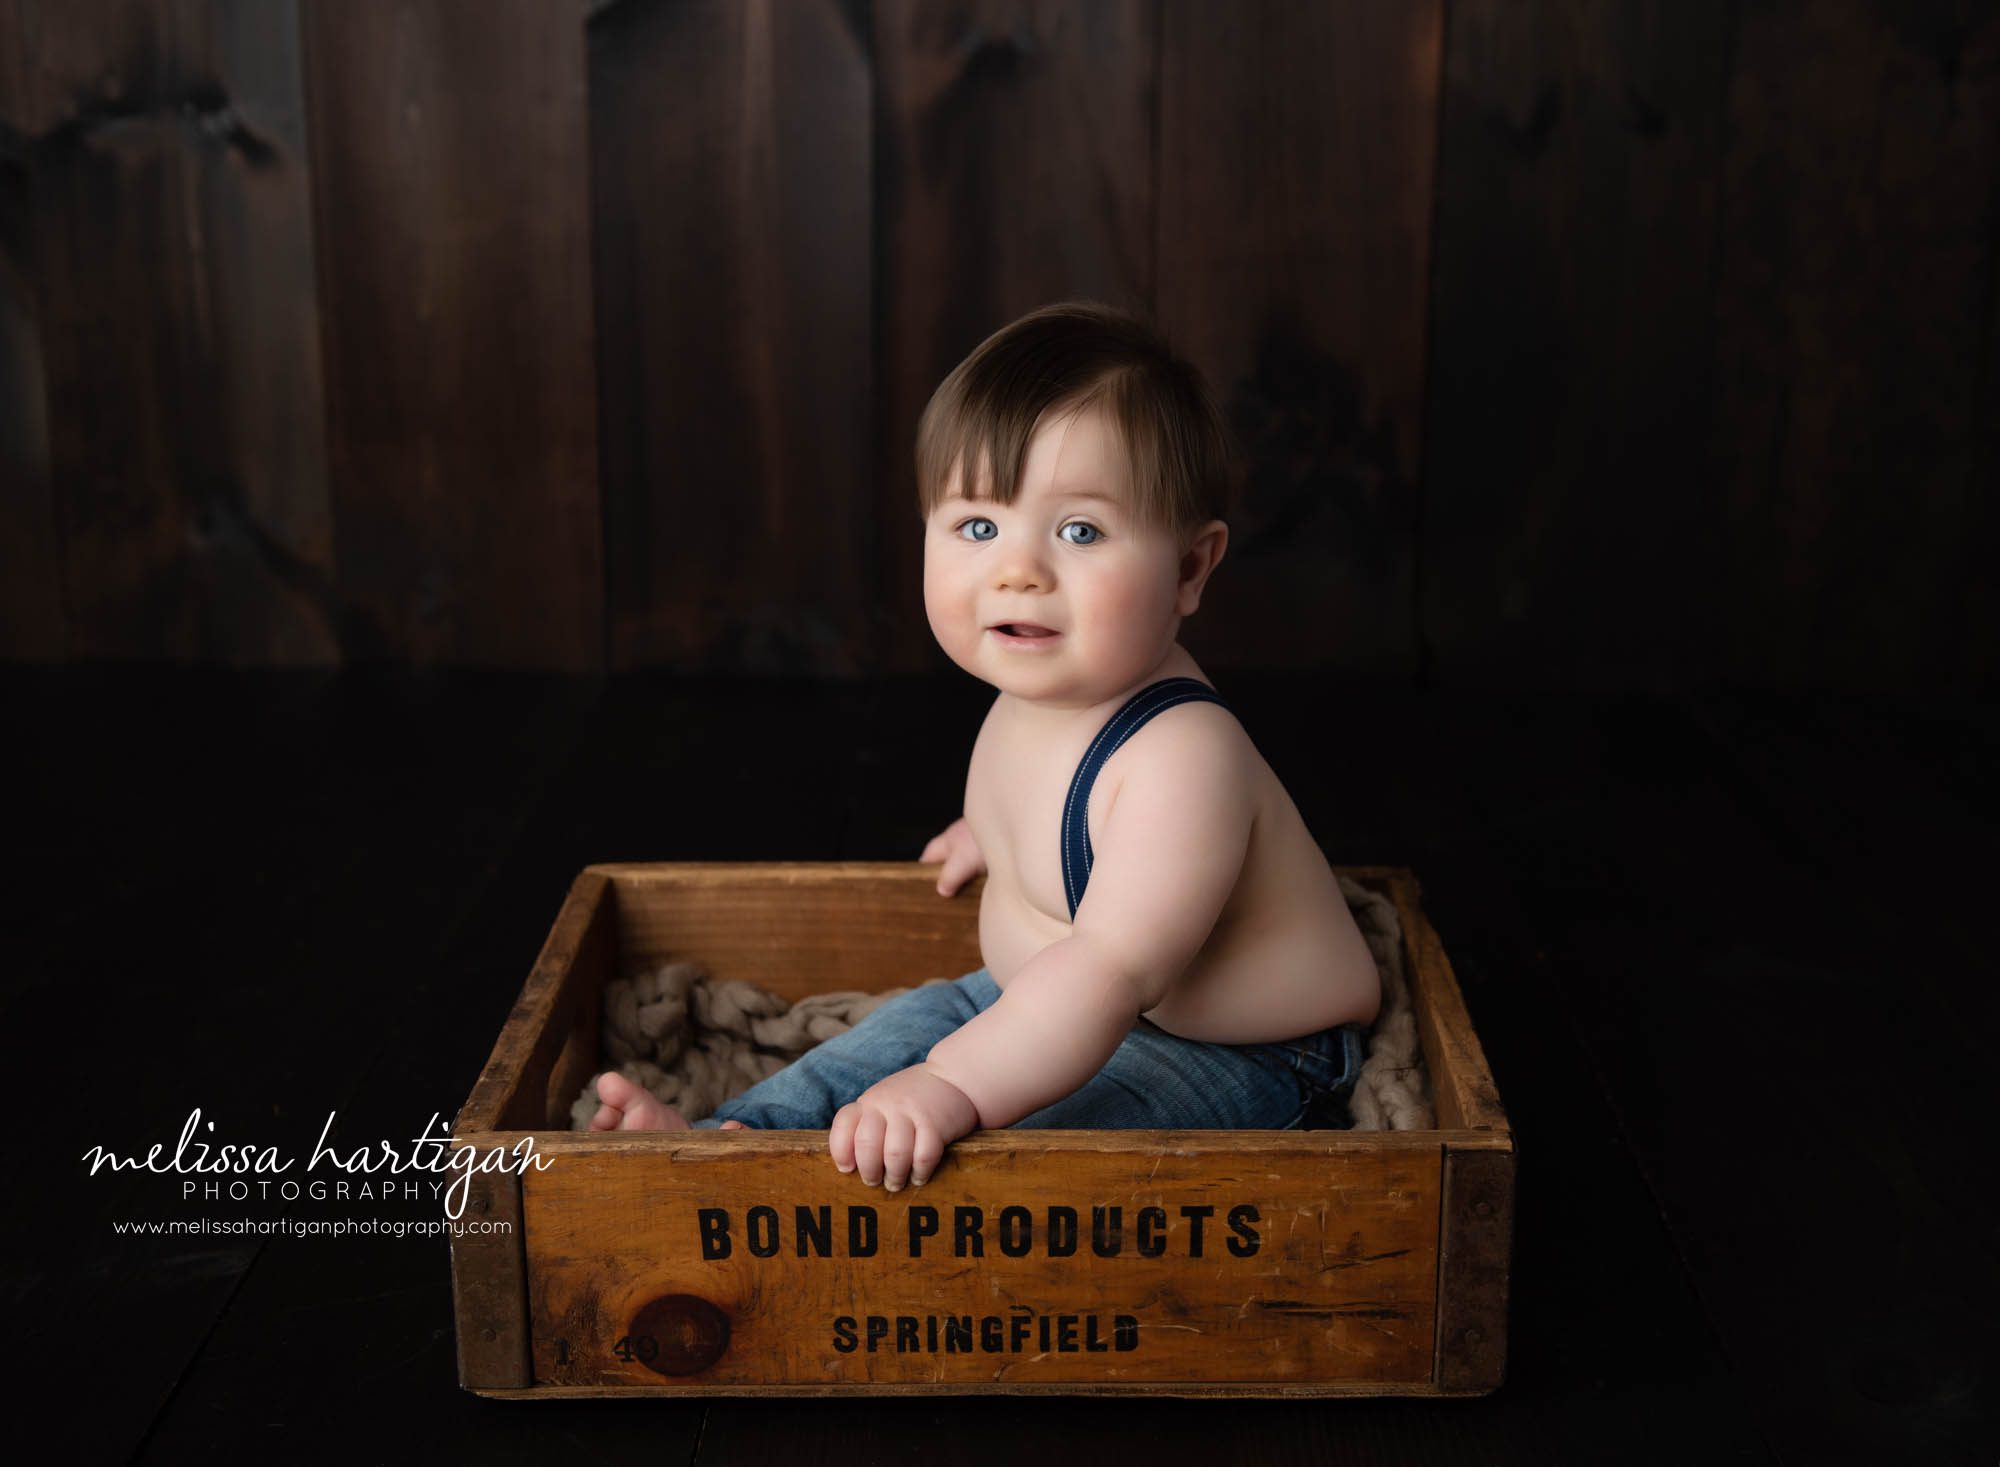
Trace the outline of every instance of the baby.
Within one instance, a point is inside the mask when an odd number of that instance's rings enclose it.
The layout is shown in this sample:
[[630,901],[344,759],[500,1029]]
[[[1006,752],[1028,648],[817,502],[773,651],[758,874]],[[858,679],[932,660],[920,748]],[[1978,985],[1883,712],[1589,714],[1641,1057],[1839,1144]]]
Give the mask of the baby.
[[[1227,548],[1225,430],[1199,375],[1141,323],[1100,305],[1067,303],[1033,312],[984,341],[938,388],[921,419],[915,458],[925,533],[924,597],[931,631],[954,662],[998,690],[970,756],[963,812],[919,857],[943,865],[936,889],[947,897],[983,871],[979,926],[983,969],[908,991],[696,1123],[705,1128],[828,1129],[835,1166],[891,1191],[929,1180],[949,1143],[980,1127],[1291,1128],[1355,1081],[1362,1031],[1379,1013],[1379,975],[1327,862],[1283,787],[1177,638]],[[616,1073],[602,1074],[593,1129],[684,1128],[685,1119]]]

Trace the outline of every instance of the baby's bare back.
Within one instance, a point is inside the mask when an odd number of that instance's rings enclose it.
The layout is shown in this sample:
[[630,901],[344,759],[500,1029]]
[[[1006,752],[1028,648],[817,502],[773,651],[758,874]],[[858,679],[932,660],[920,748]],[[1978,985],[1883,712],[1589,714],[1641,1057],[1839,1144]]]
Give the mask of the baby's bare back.
[[[1240,726],[1210,704],[1190,704],[1158,714],[1104,763],[1087,802],[1087,823],[1096,850],[1126,774],[1148,736],[1173,738],[1166,721],[1177,717],[1226,718],[1201,745],[1203,764],[1188,777],[1228,775],[1215,761],[1235,760],[1255,808],[1242,867],[1210,935],[1190,964],[1144,1017],[1166,1032],[1210,1043],[1261,1043],[1297,1037],[1340,1023],[1374,1021],[1380,1006],[1379,975],[1332,872],[1289,796]],[[964,814],[988,866],[979,919],[983,962],[1001,989],[1038,950],[1071,934],[1061,873],[1060,820],[1071,777],[1107,715],[1098,709],[1072,713],[1035,707],[1002,694],[981,727],[968,772]],[[1143,858],[1171,862],[1174,852],[1158,850]]]

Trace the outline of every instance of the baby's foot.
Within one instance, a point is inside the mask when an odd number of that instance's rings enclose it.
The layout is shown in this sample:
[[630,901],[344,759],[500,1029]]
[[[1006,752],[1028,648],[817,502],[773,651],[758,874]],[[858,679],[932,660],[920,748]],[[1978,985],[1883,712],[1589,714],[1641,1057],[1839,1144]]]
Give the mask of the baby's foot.
[[[597,1089],[601,1104],[589,1127],[593,1131],[630,1130],[677,1130],[690,1128],[688,1121],[675,1109],[666,1105],[643,1088],[615,1072],[606,1072],[597,1076]],[[742,1122],[724,1121],[721,1129],[746,1129]]]

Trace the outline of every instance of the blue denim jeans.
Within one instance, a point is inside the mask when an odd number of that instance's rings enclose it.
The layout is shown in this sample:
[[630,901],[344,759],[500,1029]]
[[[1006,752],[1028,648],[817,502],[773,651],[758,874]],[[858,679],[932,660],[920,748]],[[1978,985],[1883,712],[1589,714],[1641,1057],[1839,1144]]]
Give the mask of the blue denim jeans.
[[[1363,1065],[1365,1025],[1348,1024],[1290,1041],[1247,1045],[1214,1044],[1183,1039],[1141,1018],[1097,1075],[1076,1091],[1013,1123],[1015,1128],[1135,1129],[1254,1129],[1347,1128],[1353,1124],[1346,1105]],[[835,1113],[880,1079],[923,1061],[933,1045],[997,1002],[1002,991],[984,967],[949,982],[929,983],[882,1003],[851,1029],[822,1043],[692,1125],[713,1130],[732,1118],[756,1129],[828,1129]]]

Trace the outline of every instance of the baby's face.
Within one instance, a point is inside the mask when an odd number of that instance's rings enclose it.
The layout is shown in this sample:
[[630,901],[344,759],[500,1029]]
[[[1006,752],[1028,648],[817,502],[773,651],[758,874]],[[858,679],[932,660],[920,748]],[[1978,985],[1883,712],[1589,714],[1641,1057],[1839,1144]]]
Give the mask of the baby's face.
[[[1041,423],[1029,444],[1020,492],[1011,505],[963,497],[963,477],[956,476],[925,526],[925,601],[931,629],[952,660],[990,685],[1030,701],[1061,707],[1089,707],[1135,688],[1171,649],[1178,627],[1178,540],[1170,531],[1143,527],[1130,507],[1129,465],[1115,430],[1099,409],[1090,408]],[[1014,630],[1025,623],[1047,635]]]

